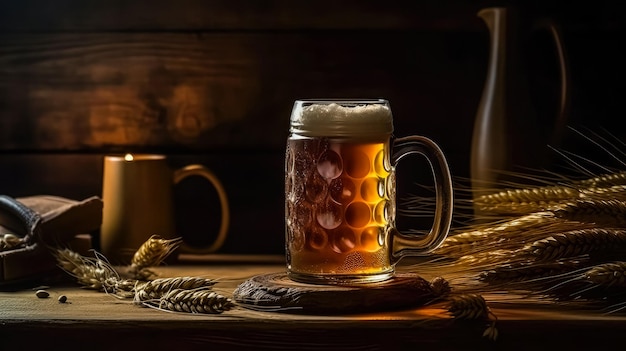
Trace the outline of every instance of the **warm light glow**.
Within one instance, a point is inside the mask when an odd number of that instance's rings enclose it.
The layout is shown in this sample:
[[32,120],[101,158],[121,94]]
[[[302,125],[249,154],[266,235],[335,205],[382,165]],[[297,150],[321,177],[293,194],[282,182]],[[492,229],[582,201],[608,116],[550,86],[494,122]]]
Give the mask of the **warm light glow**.
[[133,161],[133,157],[132,154],[126,154],[124,157],[125,160],[128,161]]

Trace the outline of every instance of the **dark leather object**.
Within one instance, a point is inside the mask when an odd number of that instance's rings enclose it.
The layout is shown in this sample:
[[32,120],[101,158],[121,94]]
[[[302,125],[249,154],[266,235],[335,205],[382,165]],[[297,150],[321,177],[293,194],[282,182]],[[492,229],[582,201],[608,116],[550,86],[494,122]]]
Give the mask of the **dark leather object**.
[[5,195],[0,195],[0,225],[4,226],[23,239],[26,246],[32,245],[38,237],[38,233],[40,230],[41,216],[36,212],[13,198]]
[[0,234],[10,233],[20,238],[20,244],[0,250],[0,287],[7,288],[19,287],[25,284],[40,284],[58,279],[59,276],[64,276],[58,267],[53,252],[53,248],[69,248],[82,255],[87,256],[92,248],[91,243],[91,234],[95,233],[101,225],[103,204],[101,198],[94,196],[82,201],[78,201],[56,196],[42,195],[18,198],[14,198],[4,195],[0,195]]

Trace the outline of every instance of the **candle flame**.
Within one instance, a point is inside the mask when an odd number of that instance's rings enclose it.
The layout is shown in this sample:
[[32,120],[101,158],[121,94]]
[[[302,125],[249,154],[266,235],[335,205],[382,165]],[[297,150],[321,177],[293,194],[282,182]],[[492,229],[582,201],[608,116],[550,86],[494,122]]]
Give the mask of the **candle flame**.
[[125,155],[124,158],[127,161],[133,161],[133,157],[131,153],[130,155],[129,153]]

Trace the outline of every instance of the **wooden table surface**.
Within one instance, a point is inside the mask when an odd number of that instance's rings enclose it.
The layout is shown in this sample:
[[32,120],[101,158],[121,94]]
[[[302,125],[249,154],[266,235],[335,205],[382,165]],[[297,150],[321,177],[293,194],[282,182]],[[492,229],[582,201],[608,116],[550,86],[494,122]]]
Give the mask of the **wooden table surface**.
[[[44,350],[52,346],[57,350],[183,350],[264,349],[279,350],[292,349],[305,350],[322,349],[357,350],[426,349],[441,350],[486,349],[522,350],[559,349],[565,350],[597,348],[603,345],[626,345],[626,316],[620,315],[605,316],[595,313],[566,310],[555,305],[542,305],[514,306],[490,303],[491,310],[497,315],[498,340],[492,342],[481,336],[487,325],[485,321],[453,320],[442,303],[406,310],[348,315],[306,315],[282,312],[258,311],[238,307],[220,314],[193,314],[168,312],[137,306],[128,299],[120,299],[102,292],[85,289],[71,282],[48,287],[50,298],[36,298],[33,288],[0,292],[0,350]],[[234,290],[241,282],[255,275],[284,271],[284,265],[271,261],[261,262],[209,262],[160,267],[156,270],[160,277],[193,276],[220,279],[214,290],[231,297]],[[57,302],[60,295],[68,296],[66,304]]]

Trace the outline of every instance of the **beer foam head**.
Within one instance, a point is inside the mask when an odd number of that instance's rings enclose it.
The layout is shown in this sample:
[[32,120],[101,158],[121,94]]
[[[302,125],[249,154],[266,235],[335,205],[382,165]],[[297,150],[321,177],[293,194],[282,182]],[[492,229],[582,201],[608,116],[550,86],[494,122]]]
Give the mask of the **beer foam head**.
[[348,101],[298,100],[295,104],[291,118],[291,132],[306,136],[317,137],[350,137],[355,138],[362,137],[367,138],[378,137],[385,138],[393,132],[393,124],[391,111],[387,100],[360,100]]

